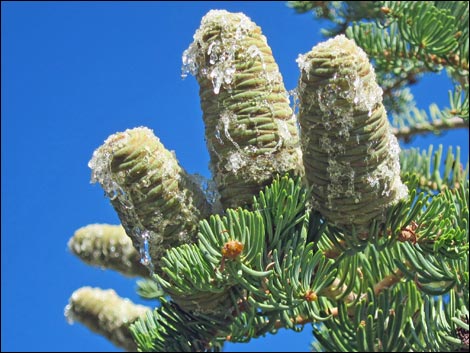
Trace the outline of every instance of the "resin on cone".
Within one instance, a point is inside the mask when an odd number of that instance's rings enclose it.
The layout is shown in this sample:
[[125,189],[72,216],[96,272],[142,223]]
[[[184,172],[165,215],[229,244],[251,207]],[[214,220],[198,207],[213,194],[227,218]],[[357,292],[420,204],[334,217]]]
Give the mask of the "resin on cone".
[[288,94],[284,86],[281,74],[266,40],[259,27],[242,13],[231,13],[224,10],[212,10],[201,20],[201,25],[194,35],[194,41],[183,54],[183,76],[189,73],[196,77],[200,86],[200,97],[207,144],[211,158],[210,167],[221,197],[223,208],[243,206],[252,202],[252,198],[278,174],[298,175],[303,173],[303,169],[297,123],[289,104]]
[[167,249],[196,241],[198,221],[210,215],[211,208],[200,188],[179,165],[173,153],[167,150],[149,128],[140,127],[111,135],[100,148],[95,151],[89,165],[92,170],[92,182],[99,182],[107,194],[135,248],[140,251],[142,263],[152,271],[160,269],[160,260]]
[[376,82],[375,72],[364,51],[342,34],[314,47],[311,51],[304,55],[300,55],[297,61],[301,72],[298,88],[299,104],[299,120],[301,127],[301,144],[307,181],[312,188],[314,208],[320,211],[329,222],[337,226],[351,230],[353,226],[361,232],[366,232],[373,219],[381,219],[385,210],[407,196],[408,190],[400,179],[399,148],[397,140],[391,131],[386,112],[382,103],[382,91]]

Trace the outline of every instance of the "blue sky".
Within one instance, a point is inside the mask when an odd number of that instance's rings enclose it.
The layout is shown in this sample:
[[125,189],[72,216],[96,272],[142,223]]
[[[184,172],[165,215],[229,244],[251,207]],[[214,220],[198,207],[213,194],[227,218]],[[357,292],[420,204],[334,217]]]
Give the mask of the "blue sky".
[[[175,151],[181,165],[189,172],[209,176],[208,161],[196,79],[192,77],[181,80],[181,55],[190,43],[203,15],[213,8],[244,13],[261,26],[281,70],[287,90],[296,87],[299,72],[295,60],[299,53],[305,53],[321,40],[320,24],[309,15],[297,15],[282,2],[221,2],[1,2],[1,9],[1,118],[1,232],[1,293],[1,351],[120,351],[106,340],[78,324],[69,326],[64,318],[63,310],[73,290],[86,285],[113,288],[122,296],[144,304],[135,293],[135,280],[85,265],[67,251],[66,244],[76,229],[91,223],[119,223],[118,218],[99,186],[90,184],[90,171],[87,164],[94,150],[112,133],[139,126],[151,127],[167,148]],[[245,344],[227,344],[225,351],[308,351],[311,335],[310,326],[300,334],[285,332]],[[446,75],[425,77],[413,90],[420,106],[425,108],[433,101],[445,107],[449,85]],[[468,129],[446,133],[438,138],[430,135],[414,139],[407,147],[441,143],[461,146],[464,160],[468,160]]]

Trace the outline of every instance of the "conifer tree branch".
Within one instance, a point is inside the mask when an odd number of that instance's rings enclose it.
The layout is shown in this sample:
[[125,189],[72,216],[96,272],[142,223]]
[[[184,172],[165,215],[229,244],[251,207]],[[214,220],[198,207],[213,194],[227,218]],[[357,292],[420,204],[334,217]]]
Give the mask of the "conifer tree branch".
[[[293,324],[296,325],[305,325],[312,322],[312,319],[303,317],[299,315],[294,318],[291,319]],[[281,322],[282,321],[276,321],[275,326],[276,329],[282,328],[284,327]]]
[[379,295],[382,291],[391,287],[395,284],[399,282],[404,276],[404,274],[398,269],[392,273],[386,276],[379,282],[375,285],[374,286],[374,291],[375,295]]
[[403,139],[405,142],[410,140],[413,136],[429,132],[440,133],[443,131],[450,130],[465,128],[469,129],[468,128],[468,124],[469,123],[458,117],[453,117],[455,118],[445,119],[446,120],[441,119],[419,124],[397,128],[397,127],[392,128],[392,133],[399,139]]
[[[200,95],[212,171],[222,202],[209,203],[196,184],[148,128],[139,128],[112,135],[95,153],[90,163],[94,179],[104,187],[129,237],[119,250],[124,262],[132,258],[135,266],[145,262],[155,275],[139,283],[138,293],[145,298],[159,300],[161,306],[151,311],[118,298],[114,292],[83,288],[73,294],[65,313],[127,349],[146,351],[220,351],[225,341],[242,342],[285,328],[300,332],[307,323],[318,323],[312,329],[323,349],[334,351],[454,351],[468,347],[468,284],[469,166],[461,164],[459,147],[454,152],[408,150],[400,154],[396,136],[405,140],[420,133],[467,127],[468,112],[468,32],[457,19],[468,19],[468,5],[439,2],[290,2],[307,11],[315,8],[338,26],[330,32],[345,31],[355,42],[341,35],[314,47],[311,52],[299,57],[299,123],[291,111],[278,67],[259,27],[244,15],[220,10],[207,13],[190,46],[183,54],[183,72],[195,75],[200,85]],[[405,90],[421,73],[446,69],[459,86],[450,95],[450,108],[442,111],[431,106],[431,119],[413,107],[413,97]],[[136,270],[115,262],[114,237],[80,236],[71,239],[71,247],[85,262],[134,274]],[[373,69],[366,53],[373,54],[383,89],[391,96],[398,92],[396,115],[391,128]],[[352,20],[374,20],[347,28]],[[441,300],[448,293],[449,302]]]

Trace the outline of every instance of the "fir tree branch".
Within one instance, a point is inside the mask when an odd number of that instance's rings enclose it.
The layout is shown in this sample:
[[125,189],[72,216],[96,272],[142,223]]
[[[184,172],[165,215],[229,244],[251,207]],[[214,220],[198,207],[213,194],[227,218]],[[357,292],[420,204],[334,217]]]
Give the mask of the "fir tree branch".
[[[231,209],[198,222],[211,212],[201,193],[172,156],[145,127],[111,136],[92,158],[93,180],[101,182],[144,260],[159,257],[158,271],[152,280],[138,283],[141,296],[160,300],[160,306],[152,312],[116,298],[113,292],[81,290],[73,294],[66,313],[130,350],[137,347],[130,342],[131,333],[140,351],[219,351],[225,341],[243,342],[283,328],[299,331],[309,322],[324,322],[314,326],[314,333],[324,348],[333,351],[435,351],[468,348],[468,185],[468,167],[461,166],[458,148],[455,157],[449,149],[441,168],[442,147],[435,153],[403,152],[398,163],[398,148],[381,103],[381,93],[366,55],[355,45],[362,41],[365,52],[373,53],[387,93],[400,92],[401,115],[393,132],[405,139],[428,130],[436,131],[465,126],[457,117],[468,118],[468,31],[453,19],[468,19],[468,6],[429,2],[414,4],[407,2],[294,2],[306,10],[317,8],[343,32],[353,18],[379,19],[378,4],[384,5],[382,22],[356,25],[349,32],[357,40],[356,44],[343,36],[321,44],[299,59],[302,72],[299,87],[303,158],[301,162],[296,120],[288,106],[278,68],[259,28],[244,15],[213,10],[205,17],[184,57],[184,69],[198,78],[208,141],[215,177],[224,205],[246,205],[254,198],[253,207]],[[450,96],[450,109],[431,111],[431,120],[409,108],[412,97],[404,89],[424,72],[447,68],[453,79],[461,83]],[[288,173],[301,174],[305,163],[310,188],[288,177]],[[433,298],[449,293],[449,304]]]
[[137,282],[137,294],[141,297],[147,299],[159,299],[165,294],[158,282],[156,281],[152,278],[153,279],[146,279],[138,281]]
[[[338,297],[342,297],[342,301],[346,303],[350,303],[354,302],[357,298],[357,294],[353,293],[354,292],[348,290],[348,286],[340,281],[339,279],[335,279],[333,283],[328,287],[323,289],[318,295],[324,296],[333,300],[337,300]],[[347,294],[346,296],[343,294]]]
[[442,120],[435,120],[428,123],[424,123],[398,128],[392,128],[392,132],[397,138],[402,139],[406,142],[410,141],[412,137],[416,135],[430,132],[439,133],[446,130],[451,130],[464,128],[468,128],[468,123],[460,118],[456,117],[448,119]]
[[[332,261],[326,261],[321,252],[313,252],[313,243],[306,244],[309,216],[304,214],[306,191],[301,185],[300,180],[295,181],[286,177],[278,178],[255,199],[254,211],[228,209],[223,217],[216,215],[200,223],[199,244],[185,245],[169,250],[162,260],[164,276],[156,276],[165,292],[171,295],[181,314],[190,315],[196,320],[205,317],[217,322],[217,328],[210,329],[212,339],[206,335],[204,341],[211,342],[230,332],[230,340],[238,342],[275,330],[275,324],[294,329],[300,324],[291,318],[301,315],[306,320],[321,320],[315,302],[319,293],[332,282],[335,272],[330,267]],[[155,332],[143,335],[142,330],[135,327],[136,339],[146,346],[157,337],[161,337],[172,347],[177,347],[173,337],[158,327],[165,327],[170,314],[166,313],[164,317],[159,314],[141,324],[150,329],[155,320]],[[264,220],[270,225],[270,230],[265,232]],[[284,213],[278,213],[281,209],[277,205],[285,205]],[[258,209],[263,209],[263,217]],[[180,320],[172,317],[171,321]]]
[[[421,151],[415,148],[401,151],[400,161],[402,173],[402,177],[410,183],[414,185],[412,179],[416,176],[417,183],[416,187],[420,190],[433,195],[442,191],[447,188],[456,189],[468,183],[469,169],[469,164],[462,165],[460,147],[454,148],[450,145],[446,153],[444,153],[442,144],[434,151],[434,146],[430,145],[427,151]],[[403,226],[407,226],[410,222],[415,220],[410,220]]]
[[[299,315],[294,318],[291,319],[293,325],[302,325],[302,326],[312,322],[313,320],[310,318],[306,318]],[[277,320],[274,326],[276,329],[283,328],[284,328],[284,326],[280,320]]]
[[299,14],[310,12],[318,19],[325,19],[334,23],[335,27],[328,29],[322,29],[322,34],[327,37],[332,37],[344,33],[348,27],[352,22],[364,19],[370,20],[382,16],[382,13],[376,1],[288,1],[287,5],[295,10]]
[[404,276],[404,274],[398,269],[392,273],[386,276],[379,282],[375,285],[374,286],[374,291],[375,295],[379,295],[382,291],[388,289],[401,280]]

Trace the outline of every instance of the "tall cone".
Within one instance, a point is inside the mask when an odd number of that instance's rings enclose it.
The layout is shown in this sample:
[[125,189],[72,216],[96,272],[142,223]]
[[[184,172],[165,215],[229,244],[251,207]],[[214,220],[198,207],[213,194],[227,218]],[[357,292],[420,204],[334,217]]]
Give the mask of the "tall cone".
[[407,196],[407,188],[400,180],[399,147],[397,140],[391,131],[386,112],[382,103],[382,90],[377,84],[374,70],[363,50],[345,36],[341,35],[315,46],[308,54],[299,56],[298,61],[301,72],[298,88],[299,100],[299,120],[301,127],[301,143],[307,180],[312,188],[313,198],[313,206],[322,213],[329,222],[346,229],[351,229],[353,225],[359,231],[366,232],[372,220],[381,218],[387,208]]
[[102,146],[95,151],[89,165],[92,170],[92,182],[99,182],[108,196],[133,244],[141,253],[141,261],[152,270],[160,268],[160,259],[167,249],[187,243],[193,243],[196,239],[198,221],[210,215],[210,206],[199,188],[179,165],[174,155],[166,149],[150,129],[141,127],[114,134],[109,137]]
[[284,87],[282,78],[269,46],[259,27],[242,13],[232,13],[222,10],[211,10],[202,20],[200,28],[196,31],[193,42],[183,54],[183,73],[195,75],[200,85],[200,97],[205,127],[206,140],[211,159],[211,169],[221,197],[222,206],[226,208],[242,206],[251,203],[253,195],[270,182],[277,173],[302,174],[303,170],[296,119],[289,105],[288,95]]

